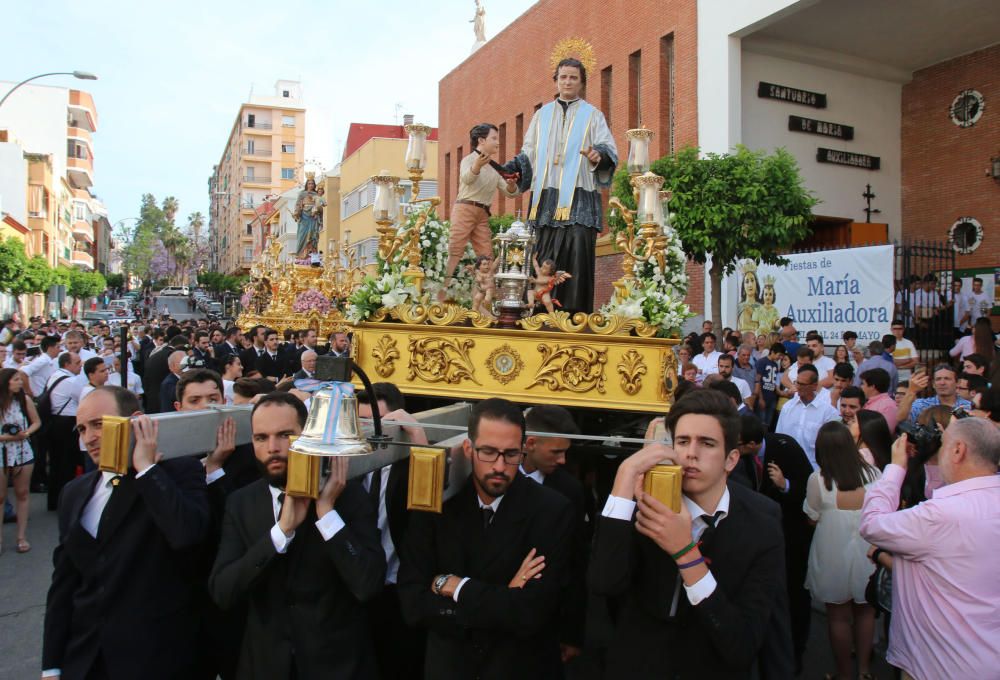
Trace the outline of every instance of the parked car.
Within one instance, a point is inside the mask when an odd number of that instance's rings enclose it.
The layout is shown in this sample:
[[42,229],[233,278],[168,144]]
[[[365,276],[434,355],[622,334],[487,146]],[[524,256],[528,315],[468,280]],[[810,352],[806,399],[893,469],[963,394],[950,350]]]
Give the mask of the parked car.
[[167,286],[160,291],[157,295],[160,296],[189,296],[189,286]]
[[92,311],[88,310],[83,312],[80,320],[86,323],[91,322],[104,321],[106,322],[112,319],[116,318],[114,311],[108,310],[102,310]]
[[212,301],[207,304],[204,311],[208,314],[217,315],[222,315],[223,309],[221,302]]
[[118,299],[112,300],[108,303],[107,307],[109,310],[120,309],[130,310],[134,305],[134,301],[127,299]]

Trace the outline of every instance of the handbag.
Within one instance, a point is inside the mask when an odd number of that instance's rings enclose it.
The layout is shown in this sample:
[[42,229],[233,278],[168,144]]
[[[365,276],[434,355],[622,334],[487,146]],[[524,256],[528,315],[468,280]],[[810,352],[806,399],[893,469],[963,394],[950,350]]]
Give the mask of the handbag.
[[890,615],[892,611],[892,572],[877,562],[879,553],[884,551],[877,550],[873,556],[876,566],[875,570],[870,577],[865,590],[865,600],[878,610]]

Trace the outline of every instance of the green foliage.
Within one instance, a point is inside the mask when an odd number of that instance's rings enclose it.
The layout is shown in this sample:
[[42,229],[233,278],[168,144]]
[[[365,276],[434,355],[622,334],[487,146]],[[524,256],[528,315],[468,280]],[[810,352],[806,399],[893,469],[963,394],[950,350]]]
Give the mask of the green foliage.
[[219,293],[240,293],[249,278],[244,276],[229,276],[221,274],[217,272],[200,272],[197,279],[200,286],[212,292]]
[[509,213],[501,215],[491,215],[489,218],[489,224],[492,234],[494,237],[499,233],[507,230],[516,219],[514,215]]
[[115,274],[113,273],[106,276],[106,281],[109,288],[124,288],[124,275],[120,274]]
[[106,282],[103,276],[98,272],[89,272],[77,269],[71,269],[70,273],[67,293],[74,298],[89,298],[97,296],[107,288]]
[[12,237],[0,241],[0,290],[10,293],[12,287],[22,278],[27,267],[27,259],[22,241]]
[[[772,264],[784,263],[780,254],[810,234],[811,208],[818,202],[802,185],[795,159],[783,148],[770,155],[738,146],[734,154],[708,154],[699,159],[697,148],[688,148],[652,163],[651,171],[665,178],[664,188],[673,192],[669,207],[673,217],[671,224],[681,239],[686,255],[702,264],[710,253],[714,264],[721,266],[724,273],[732,273],[738,260],[748,258]],[[615,177],[613,193],[629,207],[635,207],[627,173],[622,169]],[[612,229],[619,230],[624,225],[619,218],[613,221]]]
[[17,295],[47,292],[53,282],[54,276],[53,270],[42,256],[36,256],[27,260],[27,265],[23,275],[16,286],[12,288],[11,293]]

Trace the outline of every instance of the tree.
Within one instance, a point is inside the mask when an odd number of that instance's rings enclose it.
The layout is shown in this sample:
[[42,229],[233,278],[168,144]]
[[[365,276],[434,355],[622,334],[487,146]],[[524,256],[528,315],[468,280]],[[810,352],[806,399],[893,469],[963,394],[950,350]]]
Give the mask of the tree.
[[109,288],[119,289],[123,288],[125,284],[124,275],[112,273],[105,276],[106,281]]
[[205,223],[205,219],[203,215],[200,211],[196,211],[188,216],[188,228],[195,243],[200,244],[200,232]]
[[14,296],[19,311],[21,307],[20,300],[21,295],[47,292],[55,278],[55,273],[42,256],[27,258],[23,242],[12,237],[0,242],[0,290]]
[[89,272],[73,268],[70,272],[70,278],[67,291],[70,296],[79,299],[85,299],[95,297],[104,291],[108,287],[104,278],[99,272]]
[[[687,148],[672,156],[663,157],[652,164],[651,171],[665,178],[664,188],[673,191],[669,207],[672,214],[671,224],[677,233],[689,258],[704,265],[711,255],[710,279],[712,283],[711,318],[718,323],[721,318],[721,292],[723,276],[734,271],[738,259],[751,259],[770,264],[781,264],[785,261],[780,254],[810,234],[811,209],[818,201],[803,185],[794,156],[779,148],[772,155],[738,146],[733,154],[708,154],[700,159],[698,148]],[[615,179],[614,192],[627,206],[634,207],[633,193],[627,172],[620,170]],[[617,219],[611,226],[615,231],[623,227]]]
[[27,260],[23,242],[13,237],[9,237],[0,241],[0,290],[7,293],[11,293],[11,288],[22,278],[27,267]]
[[162,204],[162,212],[164,217],[168,223],[173,224],[176,215],[179,210],[179,201],[173,196],[164,197]]

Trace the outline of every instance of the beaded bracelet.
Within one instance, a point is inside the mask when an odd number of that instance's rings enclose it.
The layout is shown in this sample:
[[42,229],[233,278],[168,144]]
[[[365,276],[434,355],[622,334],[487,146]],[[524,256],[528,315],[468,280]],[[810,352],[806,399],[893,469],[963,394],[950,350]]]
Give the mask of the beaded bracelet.
[[679,551],[677,553],[671,554],[671,558],[676,561],[677,560],[697,547],[700,546],[700,541],[692,541],[690,544]]
[[702,556],[692,561],[684,564],[679,564],[677,565],[679,569],[685,569],[693,567],[706,562],[706,557]]

